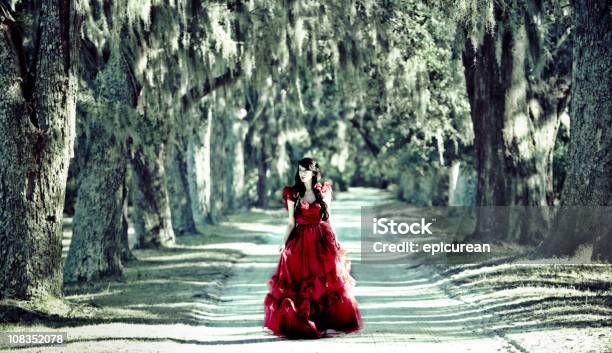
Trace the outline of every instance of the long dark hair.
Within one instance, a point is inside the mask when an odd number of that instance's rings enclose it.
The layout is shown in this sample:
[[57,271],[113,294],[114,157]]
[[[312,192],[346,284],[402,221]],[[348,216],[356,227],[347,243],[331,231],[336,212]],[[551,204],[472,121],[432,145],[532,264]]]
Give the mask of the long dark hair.
[[321,207],[321,220],[326,221],[329,217],[328,206],[323,199],[320,190],[314,187],[317,183],[321,175],[321,169],[318,163],[313,158],[306,157],[299,161],[295,176],[295,183],[292,188],[294,192],[297,192],[298,194],[294,207],[294,215],[298,215],[301,210],[300,203],[301,198],[305,195],[306,188],[299,175],[299,166],[301,166],[308,170],[311,170],[313,173],[311,185],[315,196],[315,203],[319,203]]

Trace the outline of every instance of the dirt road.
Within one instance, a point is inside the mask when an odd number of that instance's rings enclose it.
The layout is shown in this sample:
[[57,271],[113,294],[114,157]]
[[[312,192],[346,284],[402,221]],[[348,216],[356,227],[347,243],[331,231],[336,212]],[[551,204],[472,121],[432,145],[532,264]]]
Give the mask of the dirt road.
[[[196,301],[181,309],[183,314],[189,316],[188,323],[135,323],[115,322],[56,328],[68,332],[70,342],[65,348],[21,349],[17,351],[72,352],[298,352],[502,352],[605,352],[610,336],[609,328],[593,331],[546,329],[506,332],[494,328],[500,319],[479,304],[451,297],[447,289],[448,279],[440,276],[440,268],[432,265],[413,266],[394,264],[359,264],[360,236],[360,206],[384,202],[391,196],[379,190],[355,188],[351,193],[337,193],[333,205],[333,223],[338,239],[349,250],[349,258],[352,262],[352,274],[357,282],[354,292],[362,313],[364,328],[359,332],[347,335],[339,334],[316,340],[287,340],[272,335],[263,328],[263,299],[267,291],[266,283],[275,268],[285,220],[283,211],[254,211],[247,214],[233,216],[223,225],[225,241],[188,247],[195,251],[238,251],[243,254],[231,265],[231,274],[215,294],[196,297]],[[181,290],[168,285],[166,291]],[[229,229],[240,230],[233,233]],[[257,235],[247,237],[243,234]]]

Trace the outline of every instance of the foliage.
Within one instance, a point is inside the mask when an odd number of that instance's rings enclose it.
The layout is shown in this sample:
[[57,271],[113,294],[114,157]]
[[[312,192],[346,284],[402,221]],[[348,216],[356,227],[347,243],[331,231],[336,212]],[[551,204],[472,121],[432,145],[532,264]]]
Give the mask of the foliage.
[[[144,129],[157,129],[164,134],[177,127],[195,128],[205,120],[202,104],[218,104],[210,92],[217,78],[230,75],[220,96],[229,104],[248,111],[245,121],[249,124],[245,145],[247,193],[256,197],[257,160],[266,159],[273,185],[268,187],[270,193],[292,180],[296,161],[307,155],[319,159],[326,175],[343,187],[351,183],[383,186],[400,182],[402,174],[420,175],[417,171],[443,175],[452,160],[470,161],[473,136],[462,66],[458,58],[458,45],[462,44],[463,28],[467,28],[467,35],[476,46],[485,32],[495,30],[494,0],[426,1],[404,0],[274,1],[264,0],[236,1],[174,2],[122,0],[113,3],[109,12],[101,1],[93,0],[86,3],[87,19],[82,32],[95,50],[95,63],[85,64],[92,70],[90,85],[113,51],[119,51],[128,64],[137,98],[136,113],[116,115],[122,119],[107,122],[137,143]],[[564,5],[526,1],[497,3],[510,14],[522,10],[542,13],[533,45],[547,51],[530,65],[533,82],[542,82],[557,54],[552,49],[567,34],[562,30]]]

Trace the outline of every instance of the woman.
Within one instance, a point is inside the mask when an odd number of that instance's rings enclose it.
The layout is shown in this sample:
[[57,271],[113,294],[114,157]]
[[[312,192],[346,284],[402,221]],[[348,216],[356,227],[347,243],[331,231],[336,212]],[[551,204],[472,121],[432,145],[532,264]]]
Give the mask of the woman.
[[274,334],[290,338],[316,338],[324,336],[329,329],[337,331],[351,332],[359,330],[362,326],[360,312],[351,291],[356,282],[349,274],[350,262],[345,259],[345,250],[337,241],[330,224],[331,185],[328,181],[322,185],[318,181],[321,173],[318,163],[309,157],[299,161],[295,177],[295,186],[285,186],[283,193],[285,207],[288,211],[289,222],[285,235],[284,244],[277,267],[268,284],[269,291],[264,300],[265,309],[264,326],[271,330]]

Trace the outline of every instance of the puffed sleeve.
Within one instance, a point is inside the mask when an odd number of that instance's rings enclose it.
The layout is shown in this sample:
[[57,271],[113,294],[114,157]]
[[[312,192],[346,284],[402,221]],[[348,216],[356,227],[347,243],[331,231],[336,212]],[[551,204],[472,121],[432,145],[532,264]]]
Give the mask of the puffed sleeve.
[[285,209],[288,209],[287,199],[295,202],[296,198],[295,194],[291,187],[287,186],[285,186],[283,190],[283,194],[284,204]]

